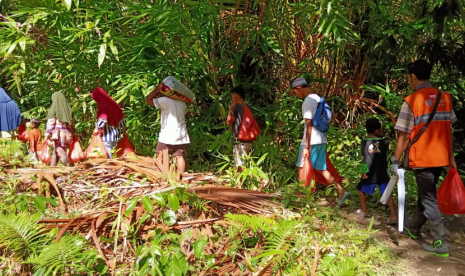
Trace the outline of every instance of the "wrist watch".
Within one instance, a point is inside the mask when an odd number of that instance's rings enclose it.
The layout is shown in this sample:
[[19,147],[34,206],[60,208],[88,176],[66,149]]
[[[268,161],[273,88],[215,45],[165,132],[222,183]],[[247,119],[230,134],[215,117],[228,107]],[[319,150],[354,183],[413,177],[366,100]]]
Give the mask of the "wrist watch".
[[399,160],[395,159],[393,160],[393,164],[399,164]]

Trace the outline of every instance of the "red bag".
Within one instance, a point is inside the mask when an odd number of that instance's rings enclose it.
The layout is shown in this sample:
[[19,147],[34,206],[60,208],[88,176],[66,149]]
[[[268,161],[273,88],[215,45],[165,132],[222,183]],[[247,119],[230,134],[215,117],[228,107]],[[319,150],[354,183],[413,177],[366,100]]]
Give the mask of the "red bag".
[[74,140],[70,148],[69,153],[68,155],[71,162],[72,163],[78,162],[84,159],[85,157],[84,153],[83,152],[77,136],[74,136]]
[[135,151],[128,138],[127,139],[127,135],[124,135],[123,137],[117,145],[116,148],[116,153],[117,157],[128,156],[132,156],[136,155]]
[[[327,170],[333,177],[336,183],[340,183],[342,182],[342,178],[330,160],[328,154],[326,154],[326,164]],[[315,176],[316,182],[327,186],[331,184],[326,180],[326,179],[319,171],[315,171]]]
[[260,133],[260,131],[259,127],[254,118],[253,115],[250,110],[246,105],[242,104],[243,108],[243,116],[240,128],[238,135],[238,139],[240,140],[247,141],[252,141],[256,139]]
[[446,177],[437,192],[438,203],[441,213],[449,215],[458,214],[465,214],[465,187],[461,179],[457,169],[450,169]]
[[85,152],[85,156],[88,158],[106,158],[108,157],[108,153],[106,148],[103,143],[103,141],[98,133],[94,134]]
[[18,134],[17,136],[18,140],[22,141],[23,143],[27,143],[29,140],[28,134],[26,126],[26,122],[24,121],[23,121],[18,128]]
[[316,192],[315,171],[314,173],[310,160],[307,158],[304,164],[303,170],[304,170],[306,176],[304,184],[305,187],[311,186],[311,192],[312,194]]
[[51,161],[50,149],[48,143],[48,137],[44,142],[40,148],[37,152],[39,158],[41,162],[45,164],[49,164]]

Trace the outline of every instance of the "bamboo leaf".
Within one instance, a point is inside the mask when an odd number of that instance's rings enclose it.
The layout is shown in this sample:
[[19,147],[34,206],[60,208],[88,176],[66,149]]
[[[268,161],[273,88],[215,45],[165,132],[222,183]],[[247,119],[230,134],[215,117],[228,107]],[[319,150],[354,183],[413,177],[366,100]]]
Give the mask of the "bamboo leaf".
[[18,42],[16,41],[12,43],[9,48],[5,56],[7,56],[11,54],[14,50],[15,49]]
[[106,55],[106,46],[107,48],[106,44],[101,44],[98,56],[98,65],[99,69],[100,67],[103,63]]
[[111,51],[114,56],[115,54],[115,56],[117,59],[118,61],[118,50],[116,46],[114,44],[112,39],[109,44],[110,48]]
[[72,1],[73,0],[64,0],[64,2],[65,6],[68,11],[71,9]]
[[18,41],[18,43],[23,52],[25,51],[26,47],[26,39],[25,37],[21,37]]

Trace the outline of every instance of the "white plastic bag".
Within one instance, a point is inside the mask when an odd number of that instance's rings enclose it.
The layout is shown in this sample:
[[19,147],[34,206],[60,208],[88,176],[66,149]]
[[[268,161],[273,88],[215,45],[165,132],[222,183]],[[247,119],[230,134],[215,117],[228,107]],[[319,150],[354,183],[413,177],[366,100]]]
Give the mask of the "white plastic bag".
[[380,200],[381,203],[385,205],[386,205],[388,200],[391,195],[394,188],[398,181],[398,176],[399,175],[395,174],[393,175],[392,175],[390,180]]
[[405,173],[404,169],[398,169],[397,173],[399,177],[397,189],[398,197],[398,228],[399,232],[402,232],[404,228],[404,224],[405,196],[406,193],[405,188]]
[[193,92],[187,87],[173,76],[169,76],[162,80],[165,85],[169,87],[175,91],[186,97],[192,101],[196,100],[195,99],[195,96]]
[[397,184],[398,204],[398,228],[401,233],[403,231],[404,223],[405,198],[405,173],[404,169],[398,169],[396,174],[392,175],[390,180],[380,200],[380,203],[387,204],[387,201],[391,195],[395,185]]

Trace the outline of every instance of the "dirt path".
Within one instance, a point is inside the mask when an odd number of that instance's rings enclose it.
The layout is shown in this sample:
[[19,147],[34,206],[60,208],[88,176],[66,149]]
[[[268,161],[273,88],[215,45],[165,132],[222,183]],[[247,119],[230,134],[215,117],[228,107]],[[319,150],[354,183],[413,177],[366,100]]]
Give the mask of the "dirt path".
[[[422,250],[421,245],[424,240],[420,240],[416,241],[400,234],[397,230],[397,226],[393,227],[385,224],[389,216],[379,215],[375,215],[375,220],[373,228],[381,230],[376,233],[376,237],[380,240],[384,240],[390,247],[393,253],[403,260],[405,265],[405,271],[396,275],[409,276],[465,276],[465,216],[457,217],[453,216],[445,217],[446,225],[448,232],[447,240],[450,253],[450,258],[441,258],[430,254]],[[362,217],[353,213],[353,210],[348,209],[343,211],[344,215],[350,220],[354,221],[367,227],[371,219]],[[423,227],[423,237],[426,241],[431,242],[431,238],[428,227]]]

